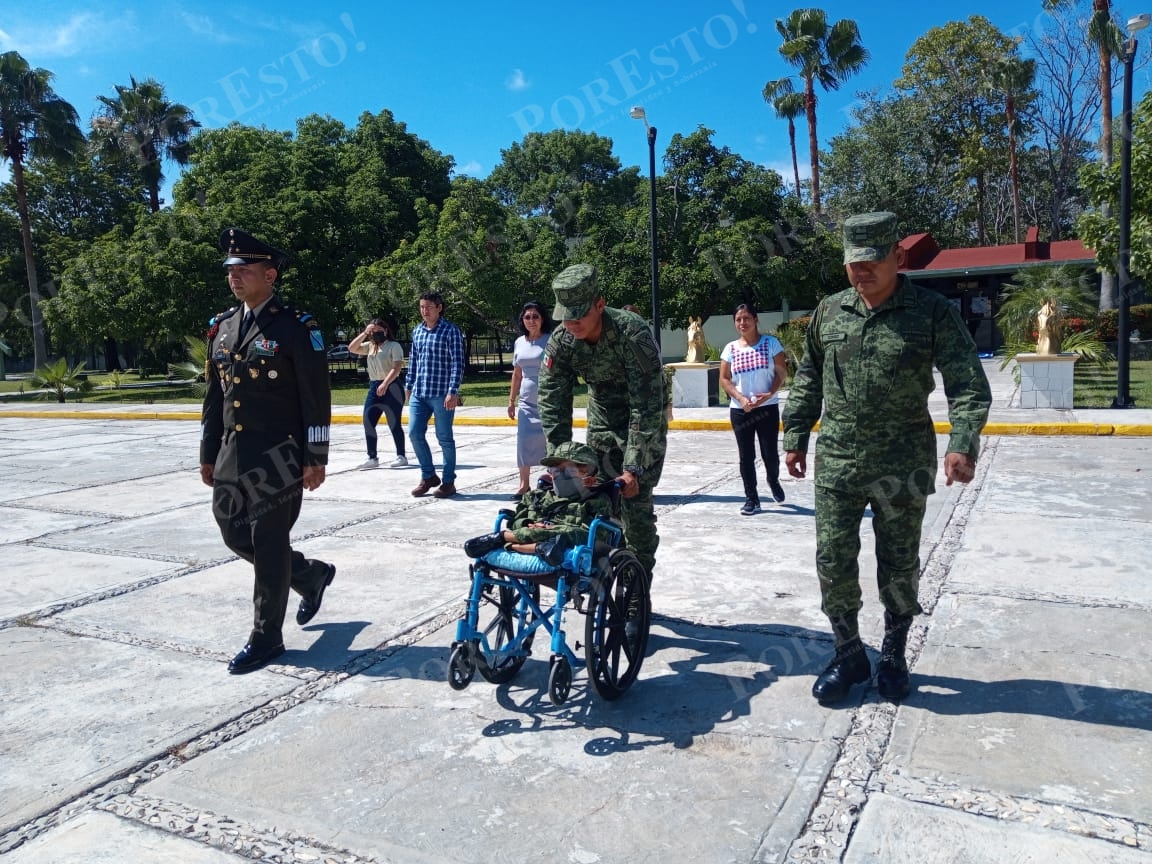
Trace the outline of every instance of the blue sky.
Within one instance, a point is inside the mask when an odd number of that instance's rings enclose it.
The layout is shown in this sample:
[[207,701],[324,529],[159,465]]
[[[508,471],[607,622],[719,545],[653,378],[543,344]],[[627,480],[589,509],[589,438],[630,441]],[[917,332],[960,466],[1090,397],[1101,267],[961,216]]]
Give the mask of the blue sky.
[[[170,99],[190,105],[204,126],[216,127],[232,121],[291,130],[297,117],[313,113],[329,114],[352,126],[361,112],[388,108],[415,133],[455,159],[458,172],[485,177],[500,160],[500,151],[530,132],[573,127],[611,137],[622,164],[648,167],[644,124],[627,116],[630,105],[643,104],[658,133],[658,159],[673,132],[688,134],[701,124],[715,131],[715,142],[791,176],[786,123],[776,119],[760,95],[765,82],[790,72],[777,52],[780,40],[773,23],[800,4],[746,0],[647,0],[550,4],[302,2],[211,4],[197,0],[103,3],[44,0],[36,3],[5,3],[0,16],[0,51],[17,50],[33,65],[54,71],[56,91],[75,106],[85,124],[97,108],[97,94],[110,95],[131,76],[161,80]],[[1045,25],[1040,0],[975,0],[967,4],[834,1],[820,4],[832,20],[854,18],[872,58],[867,68],[837,93],[820,93],[819,130],[822,144],[843,129],[858,89],[889,89],[912,42],[931,27],[979,13],[1006,32],[1020,34]],[[807,149],[800,124],[801,162]]]

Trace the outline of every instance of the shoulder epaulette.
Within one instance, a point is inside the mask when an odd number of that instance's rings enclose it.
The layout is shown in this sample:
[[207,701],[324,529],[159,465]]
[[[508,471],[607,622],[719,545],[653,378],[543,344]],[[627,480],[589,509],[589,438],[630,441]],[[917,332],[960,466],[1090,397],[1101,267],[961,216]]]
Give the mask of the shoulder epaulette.
[[212,317],[209,322],[209,326],[217,325],[228,318],[235,314],[239,307],[235,306],[230,308],[227,310]]

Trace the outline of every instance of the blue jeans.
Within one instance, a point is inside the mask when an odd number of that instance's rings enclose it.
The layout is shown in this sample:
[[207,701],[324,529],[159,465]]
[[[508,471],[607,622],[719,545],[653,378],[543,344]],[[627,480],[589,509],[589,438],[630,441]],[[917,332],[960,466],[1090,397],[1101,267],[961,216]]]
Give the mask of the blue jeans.
[[436,438],[441,448],[444,462],[443,471],[440,477],[443,484],[454,484],[456,476],[456,449],[453,434],[454,411],[444,407],[445,396],[427,397],[419,397],[413,394],[410,398],[409,407],[409,439],[420,466],[422,480],[436,475],[431,450],[426,440],[426,435],[429,419],[434,417]]

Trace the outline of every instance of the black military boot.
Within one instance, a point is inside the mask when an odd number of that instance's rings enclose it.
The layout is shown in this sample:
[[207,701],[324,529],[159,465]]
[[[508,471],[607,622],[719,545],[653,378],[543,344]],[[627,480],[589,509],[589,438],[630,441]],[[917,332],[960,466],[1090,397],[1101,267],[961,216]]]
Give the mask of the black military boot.
[[911,690],[909,673],[905,657],[907,637],[913,616],[896,616],[885,610],[885,633],[876,678],[878,692],[883,698],[894,701],[899,701],[905,698]]
[[863,644],[859,638],[855,637],[837,646],[836,655],[828,666],[818,677],[812,688],[812,694],[824,706],[842,701],[848,694],[852,685],[865,682],[871,677],[871,667]]

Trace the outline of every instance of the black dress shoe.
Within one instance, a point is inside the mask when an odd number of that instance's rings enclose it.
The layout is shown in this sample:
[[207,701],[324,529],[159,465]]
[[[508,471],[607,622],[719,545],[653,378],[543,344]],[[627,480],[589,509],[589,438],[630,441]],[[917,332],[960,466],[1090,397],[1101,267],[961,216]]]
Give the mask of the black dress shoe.
[[254,647],[251,643],[245,645],[243,649],[232,658],[228,665],[229,674],[242,674],[257,670],[283,654],[285,650],[285,645],[281,642],[275,645],[263,648]]
[[316,590],[302,598],[297,611],[296,618],[297,624],[302,626],[308,623],[319,612],[325,590],[333,581],[336,570],[335,565],[327,564],[328,571],[324,579]]
[[480,558],[492,551],[500,548],[504,545],[503,534],[499,531],[466,540],[464,544],[464,551],[470,558]]

